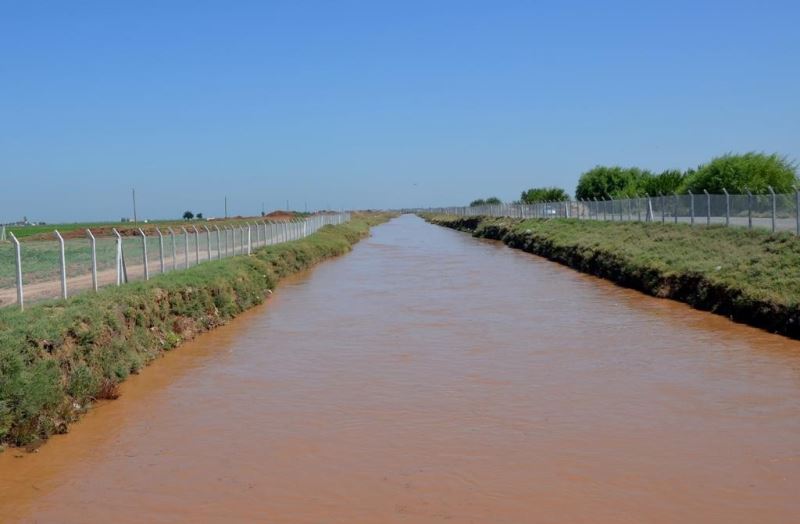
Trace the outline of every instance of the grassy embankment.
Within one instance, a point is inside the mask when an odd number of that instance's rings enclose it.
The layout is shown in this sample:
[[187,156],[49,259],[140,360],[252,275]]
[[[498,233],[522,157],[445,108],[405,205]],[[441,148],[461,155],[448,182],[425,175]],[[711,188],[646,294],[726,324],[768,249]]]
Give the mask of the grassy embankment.
[[14,308],[0,309],[0,444],[29,445],[62,431],[97,399],[115,398],[119,383],[160,355],[199,333],[220,325],[247,309],[263,302],[268,293],[282,277],[308,267],[324,259],[342,254],[368,233],[370,226],[386,220],[388,215],[356,215],[348,224],[326,227],[305,239],[257,249],[253,255],[209,262],[184,271],[157,276],[149,281],[102,289],[98,294],[83,294],[70,299],[40,304],[21,312]]
[[800,337],[800,239],[789,232],[771,234],[767,231],[717,226],[703,227],[675,224],[617,223],[563,219],[529,220],[478,217],[424,216],[429,222],[469,232],[478,237],[502,240],[509,246],[542,256],[577,269],[656,296],[670,298],[793,338]]

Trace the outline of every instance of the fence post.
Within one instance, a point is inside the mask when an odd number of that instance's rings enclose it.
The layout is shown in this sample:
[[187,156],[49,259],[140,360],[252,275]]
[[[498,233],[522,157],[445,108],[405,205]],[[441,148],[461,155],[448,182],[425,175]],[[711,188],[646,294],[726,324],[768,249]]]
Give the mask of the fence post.
[[123,253],[122,238],[120,234],[116,229],[117,228],[112,228],[112,232],[116,235],[116,266],[117,272],[116,285],[119,286],[124,282],[127,281],[126,274],[124,266],[124,258]]
[[0,241],[5,241],[7,240],[6,231],[6,225],[2,225],[1,227],[0,225]]
[[195,238],[195,243],[196,265],[198,265],[200,261],[199,248],[199,232],[197,228],[193,224],[192,229],[194,230]]
[[726,217],[725,215],[726,220],[725,223],[727,228],[730,224],[730,196],[728,192],[724,187],[722,190],[724,192],[726,204]]
[[211,261],[211,232],[208,226],[206,225],[203,226],[207,234],[206,236],[207,242],[207,258],[206,256],[207,261]]
[[20,310],[24,310],[24,297],[21,258],[21,247],[20,243],[12,231],[8,233],[15,247],[15,256],[16,282],[17,300]]
[[167,228],[171,238],[172,254],[172,270],[176,270],[177,266],[177,262],[176,243],[174,231],[171,227]]
[[221,240],[221,233],[219,228],[217,225],[213,225],[216,231],[217,243],[217,258],[219,261],[222,257]]
[[97,269],[96,244],[96,239],[89,229],[86,229],[86,234],[89,239],[90,243],[91,257],[91,268],[93,291],[98,292]]
[[747,191],[748,199],[748,228],[752,230],[752,194],[749,190],[745,188],[746,193]]
[[251,240],[251,226],[248,221],[247,226],[247,254],[251,256],[252,249]]
[[686,192],[690,195],[690,224],[694,226],[695,218],[695,217],[694,194],[693,194],[690,190]]
[[774,234],[776,227],[776,195],[772,187],[768,185],[768,189],[771,195],[771,229]]
[[678,216],[679,198],[678,194],[674,190],[673,195],[673,221],[676,225],[678,222]]
[[181,230],[183,231],[184,237],[184,268],[188,270],[189,264],[189,237],[188,232],[185,227],[181,226]]
[[161,232],[159,227],[155,228],[159,238],[159,265],[160,273],[162,274],[165,272],[163,247],[163,235]]
[[607,206],[605,198],[604,197],[602,201],[603,203],[603,220],[606,221],[607,213]]
[[666,219],[665,208],[665,196],[661,193],[659,191],[659,199],[661,204],[662,218],[662,224],[664,224]]
[[148,254],[147,251],[147,238],[144,232],[141,228],[137,228],[139,232],[142,237],[143,255],[144,272],[144,276],[145,282],[149,280]]
[[800,188],[795,188],[796,220],[796,234],[800,236]]
[[59,241],[60,257],[60,268],[61,290],[61,294],[63,299],[67,299],[67,285],[66,270],[65,251],[65,247],[64,240],[61,234],[56,230],[54,230],[54,234]]
[[711,222],[711,198],[709,192],[705,189],[703,190],[706,196],[707,210],[707,226],[710,226]]
[[641,203],[642,205],[641,197],[640,197],[637,192],[636,198],[637,218],[637,222],[641,222]]

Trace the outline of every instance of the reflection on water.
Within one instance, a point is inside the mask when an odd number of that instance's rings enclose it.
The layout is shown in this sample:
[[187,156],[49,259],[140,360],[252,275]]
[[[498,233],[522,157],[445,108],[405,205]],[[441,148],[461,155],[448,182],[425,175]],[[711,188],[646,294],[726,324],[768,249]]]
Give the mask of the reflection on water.
[[285,282],[270,302],[223,328],[181,348],[124,385],[122,398],[97,408],[66,436],[55,438],[35,454],[15,459],[13,450],[0,455],[0,519],[50,522],[141,521],[390,522],[792,522],[800,519],[800,344],[673,303],[646,297],[493,242],[482,241],[405,216],[380,227],[351,254]]

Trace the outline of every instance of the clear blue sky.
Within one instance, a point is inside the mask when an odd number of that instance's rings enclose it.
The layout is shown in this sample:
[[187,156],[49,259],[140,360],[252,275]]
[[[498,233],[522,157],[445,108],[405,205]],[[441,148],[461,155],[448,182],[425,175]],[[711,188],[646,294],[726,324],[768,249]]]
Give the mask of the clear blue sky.
[[800,2],[688,2],[380,1],[170,1],[0,1],[0,222],[27,217],[50,221],[113,219],[130,215],[130,187],[137,187],[140,218],[178,217],[186,208],[219,217],[227,193],[232,213],[249,214],[282,206],[351,208],[448,205],[492,194],[511,201],[526,187],[557,184],[572,191],[581,172],[597,164],[635,165],[656,170],[690,167],[728,151],[763,150],[800,158]]

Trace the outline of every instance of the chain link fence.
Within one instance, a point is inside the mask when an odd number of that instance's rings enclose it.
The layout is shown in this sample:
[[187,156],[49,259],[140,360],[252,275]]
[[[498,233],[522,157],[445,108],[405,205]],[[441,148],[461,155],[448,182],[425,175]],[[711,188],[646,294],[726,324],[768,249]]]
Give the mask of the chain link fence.
[[207,261],[242,255],[248,255],[256,248],[304,238],[326,225],[342,224],[351,220],[350,212],[312,215],[303,219],[280,221],[261,220],[233,224],[174,227],[149,227],[136,230],[117,231],[113,228],[111,234],[96,235],[89,229],[64,235],[54,230],[52,240],[18,240],[11,232],[7,232],[8,241],[0,241],[0,307],[14,305],[24,308],[25,303],[47,299],[64,298],[110,285],[121,285],[127,282],[147,280],[157,274],[185,269]]
[[686,223],[694,225],[717,225],[764,228],[774,231],[792,231],[800,236],[800,191],[784,194],[771,192],[767,194],[708,194],[677,194],[618,199],[611,198],[599,199],[582,199],[558,202],[548,202],[532,204],[504,204],[469,207],[453,207],[418,209],[412,211],[468,216],[485,216],[527,218],[570,218],[583,220],[628,221],[642,221],[668,223]]

